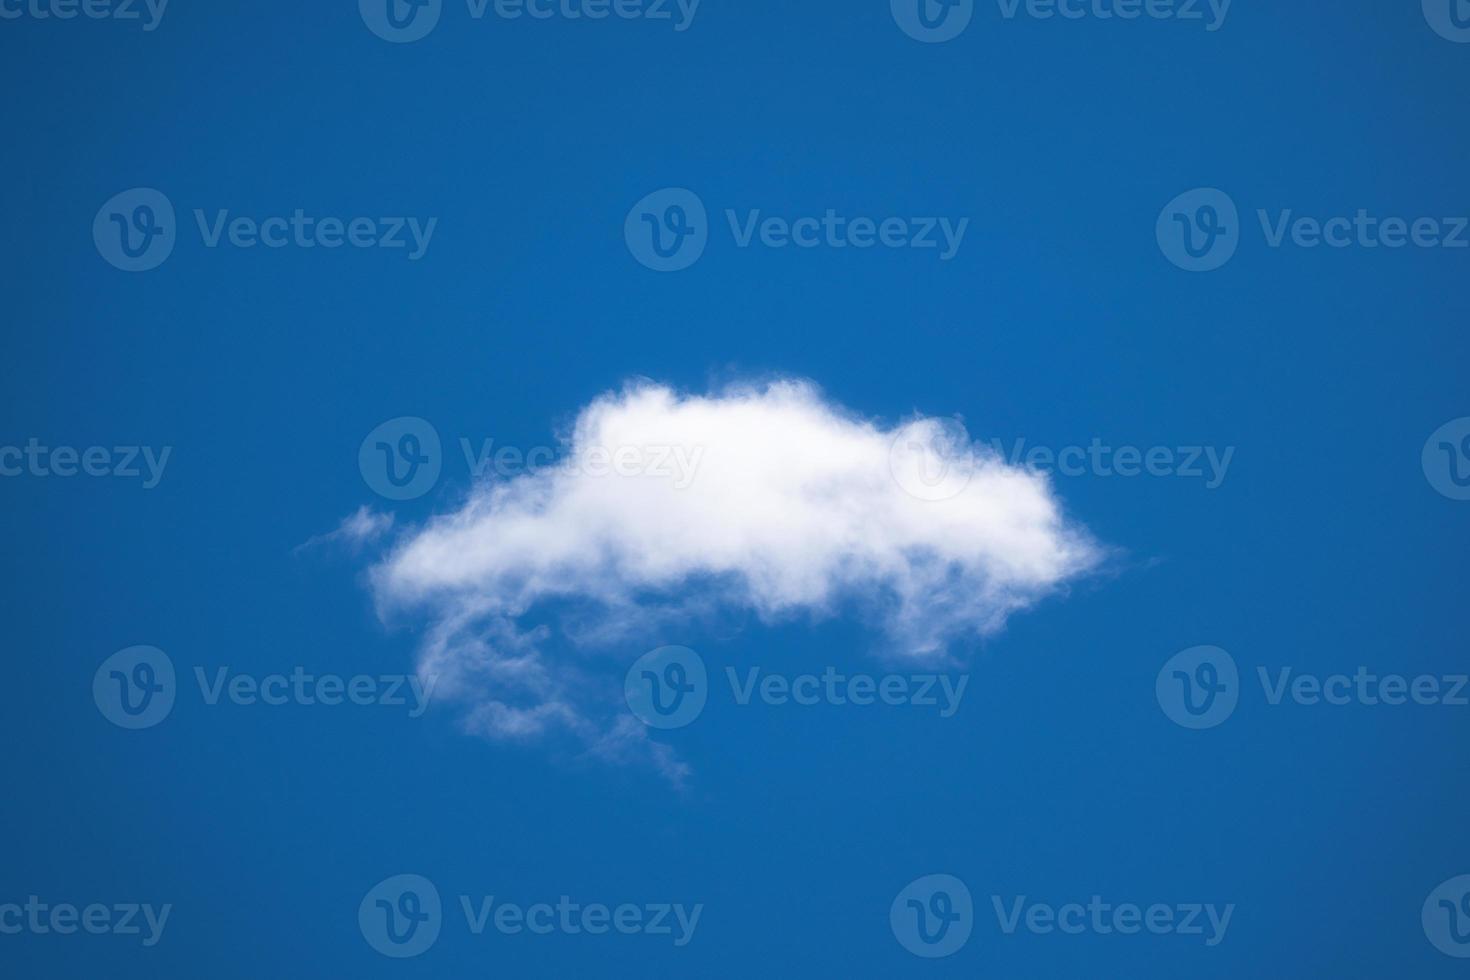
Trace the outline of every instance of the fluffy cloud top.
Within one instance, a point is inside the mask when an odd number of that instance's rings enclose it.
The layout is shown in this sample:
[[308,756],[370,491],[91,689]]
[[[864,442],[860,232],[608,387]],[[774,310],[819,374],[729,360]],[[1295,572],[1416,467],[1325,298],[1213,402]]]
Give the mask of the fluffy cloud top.
[[[549,629],[537,610],[578,610],[561,624],[588,648],[618,632],[702,610],[748,609],[767,619],[851,609],[874,624],[886,653],[918,661],[942,659],[951,644],[998,630],[1007,617],[1097,563],[1098,551],[1086,534],[1065,519],[1045,477],[1006,464],[953,425],[926,419],[887,429],[829,402],[810,382],[787,381],[693,397],[650,383],[604,395],[580,412],[561,460],[550,468],[477,487],[459,511],[437,518],[402,540],[372,578],[382,608],[426,611],[432,620],[419,669],[439,676],[440,689],[471,701],[470,727],[491,737],[530,738],[554,728],[570,731],[597,754],[625,757],[646,740],[608,702],[588,675],[588,657],[548,654]],[[648,638],[655,645],[693,640],[688,627]],[[675,776],[683,769],[660,748],[656,761]]]

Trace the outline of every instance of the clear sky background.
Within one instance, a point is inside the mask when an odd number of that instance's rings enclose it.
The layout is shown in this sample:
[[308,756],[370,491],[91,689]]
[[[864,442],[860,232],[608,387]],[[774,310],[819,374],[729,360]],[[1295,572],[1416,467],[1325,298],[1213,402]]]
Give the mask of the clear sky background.
[[[926,45],[900,31],[886,1],[703,0],[688,31],[662,21],[473,18],[454,0],[424,40],[393,45],[369,32],[354,3],[200,4],[174,0],[156,30],[114,20],[2,20],[0,445],[173,447],[163,480],[23,475],[0,479],[6,687],[0,718],[0,902],[173,903],[161,943],[120,936],[0,935],[0,972],[12,977],[889,976],[1098,977],[1459,976],[1465,968],[1427,941],[1419,909],[1435,886],[1470,869],[1464,751],[1470,707],[1268,704],[1255,672],[1448,674],[1466,671],[1463,588],[1470,504],[1436,493],[1420,462],[1430,432],[1469,413],[1467,250],[1268,247],[1255,214],[1440,217],[1470,214],[1465,104],[1470,50],[1431,31],[1419,2],[1235,3],[1220,30],[1178,20],[1011,19],[984,2],[960,37]],[[1107,570],[1015,617],[1004,631],[956,655],[970,685],[954,718],[915,707],[737,705],[718,695],[690,727],[657,735],[694,769],[682,790],[648,770],[464,735],[455,708],[206,705],[192,672],[403,674],[424,638],[413,619],[379,622],[365,578],[374,553],[298,546],[368,504],[410,527],[457,505],[470,481],[458,440],[542,446],[594,396],[641,376],[695,392],[772,373],[813,378],[833,400],[874,419],[961,414],[973,437],[1048,446],[1236,447],[1226,478],[1056,476],[1068,514],[1117,551]],[[819,622],[671,624],[662,637],[724,667],[882,672],[866,628],[845,615]],[[661,936],[470,935],[458,895],[518,902],[704,903],[694,940],[680,949]],[[931,250],[736,247],[724,209],[767,214],[968,217],[962,249],[948,262]],[[431,246],[417,262],[398,249],[206,248],[193,209],[239,215],[436,216]],[[1003,933],[990,906],[991,895],[1045,902],[1235,903],[1223,943],[1187,936]],[[358,929],[358,903],[379,881],[406,872],[432,879],[447,905],[439,942],[412,960],[379,956]],[[710,210],[709,248],[688,270],[658,274],[635,261],[622,232],[633,203],[666,186],[692,189]],[[108,655],[139,643],[165,650],[181,674],[177,703],[161,725],[125,732],[98,712],[91,681]],[[915,959],[889,929],[889,904],[911,880],[937,872],[962,878],[976,901],[973,935],[952,957]],[[363,481],[357,449],[375,425],[404,415],[429,419],[445,442],[442,479],[416,500],[384,501]],[[1239,707],[1224,725],[1190,732],[1161,711],[1154,680],[1170,656],[1201,643],[1229,650],[1243,675]],[[1183,272],[1161,252],[1154,226],[1165,203],[1198,186],[1223,189],[1240,209],[1239,252],[1216,272]],[[104,201],[134,187],[158,188],[178,211],[177,243],[164,264],[124,273],[100,257],[91,228]]]

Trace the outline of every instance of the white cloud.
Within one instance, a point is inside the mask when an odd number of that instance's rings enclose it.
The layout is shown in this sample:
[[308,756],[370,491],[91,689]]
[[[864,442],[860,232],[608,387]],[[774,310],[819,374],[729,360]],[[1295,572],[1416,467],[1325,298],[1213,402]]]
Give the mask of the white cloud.
[[340,544],[356,550],[380,538],[392,528],[394,521],[393,514],[376,512],[364,505],[343,520],[334,531],[314,536],[296,548],[294,552],[299,553],[323,546]]
[[597,666],[596,650],[635,638],[653,645],[696,640],[689,621],[711,612],[750,610],[766,620],[851,612],[873,625],[880,654],[929,664],[946,658],[951,647],[998,630],[1009,614],[1033,603],[1097,563],[1100,552],[1083,530],[1065,520],[1046,477],[1010,466],[950,425],[926,419],[887,429],[832,404],[809,382],[785,381],[691,397],[648,382],[600,397],[581,412],[567,441],[566,456],[553,468],[477,486],[460,509],[408,534],[373,572],[374,589],[383,612],[423,613],[431,619],[419,670],[439,676],[439,692],[468,701],[467,728],[492,738],[523,741],[569,733],[591,754],[608,758],[648,758],[675,780],[688,770],[620,711],[621,664]]

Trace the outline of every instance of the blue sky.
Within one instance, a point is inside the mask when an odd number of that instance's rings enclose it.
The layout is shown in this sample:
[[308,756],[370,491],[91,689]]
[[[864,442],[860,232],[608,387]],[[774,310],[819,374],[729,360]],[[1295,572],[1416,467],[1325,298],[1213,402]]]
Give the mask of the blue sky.
[[[42,0],[0,0],[4,92],[0,489],[11,683],[1,716],[0,965],[23,977],[500,976],[1014,976],[1459,975],[1470,857],[1460,776],[1468,707],[1447,702],[1466,666],[1462,603],[1468,472],[1466,186],[1464,4],[1230,5],[1224,17],[1067,18],[977,1],[957,36],[930,44],[900,4],[702,1],[689,19],[504,17],[448,0],[421,40],[385,41],[352,1],[266,10],[169,3],[159,19],[39,17]],[[876,484],[828,469],[843,426],[797,428],[801,413],[688,438],[814,469],[713,467],[686,497],[631,496],[530,525],[513,560],[504,514],[413,567],[442,587],[466,563],[452,602],[392,575],[436,519],[491,506],[461,446],[553,450],[561,463],[496,476],[538,507],[578,500],[590,481],[567,434],[599,398],[638,380],[717,405],[778,378],[810,379],[816,408],[869,434],[847,458]],[[490,722],[507,681],[474,670],[416,710],[413,688],[437,633],[467,600],[501,605],[452,632],[455,666],[529,642],[552,681],[513,706],[558,722],[510,740]],[[930,501],[886,452],[916,419],[959,417],[985,464],[1020,481],[1003,495],[982,480]],[[965,681],[957,707],[737,697],[751,672]],[[439,439],[436,477],[397,500],[370,466],[381,425],[420,418]],[[636,907],[629,933],[497,928],[494,909],[557,903]],[[1203,933],[1046,929],[1047,914],[1093,901],[1198,917]],[[703,709],[676,728],[624,687],[704,667]],[[412,911],[401,874],[434,884],[438,933],[416,956],[375,929]],[[1381,681],[1335,685],[1346,704],[1312,703],[1312,684],[1356,674],[1434,679],[1432,703],[1383,704]],[[810,506],[813,485],[832,492],[798,527],[836,526],[835,537],[769,539],[760,494]],[[98,911],[99,934],[43,932],[24,919],[29,900]],[[1056,521],[1005,547],[985,528],[998,506],[1055,508]],[[111,700],[114,675],[170,689],[165,716],[131,715]],[[788,574],[810,560],[832,594],[796,602]],[[651,231],[703,250],[659,272]],[[1020,598],[1002,626],[982,588],[1000,580]],[[1052,563],[1064,531],[1086,535],[1091,559]],[[381,439],[399,461],[424,452],[400,424]],[[894,618],[893,594],[917,582],[918,620]],[[953,578],[928,579],[915,551],[951,556]],[[681,432],[668,408],[625,431]],[[588,562],[539,569],[555,543]],[[128,272],[120,230],[154,268]],[[955,445],[924,428],[920,453]],[[657,556],[673,577],[628,570]],[[151,938],[141,906],[169,915]],[[985,505],[947,524],[956,499]],[[711,560],[721,541],[746,562]]]

